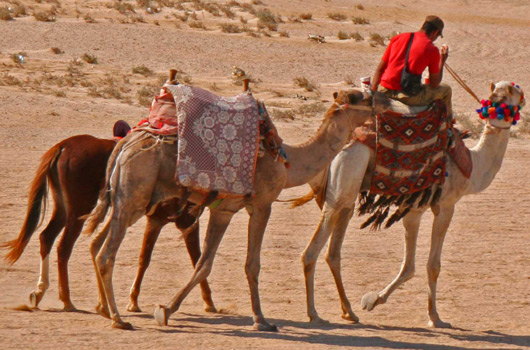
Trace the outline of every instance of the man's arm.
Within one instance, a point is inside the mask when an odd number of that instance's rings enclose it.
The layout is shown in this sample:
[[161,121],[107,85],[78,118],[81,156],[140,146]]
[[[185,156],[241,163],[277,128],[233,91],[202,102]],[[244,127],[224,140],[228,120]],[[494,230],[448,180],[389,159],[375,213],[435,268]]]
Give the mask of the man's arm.
[[388,63],[384,61],[382,59],[377,67],[372,80],[371,89],[373,91],[377,91],[379,85],[381,80],[381,77],[386,68],[387,64]]
[[447,45],[442,45],[441,50],[439,72],[434,74],[429,73],[429,85],[433,88],[437,88],[440,84],[442,80],[443,76],[443,73],[444,65],[448,57],[449,50]]

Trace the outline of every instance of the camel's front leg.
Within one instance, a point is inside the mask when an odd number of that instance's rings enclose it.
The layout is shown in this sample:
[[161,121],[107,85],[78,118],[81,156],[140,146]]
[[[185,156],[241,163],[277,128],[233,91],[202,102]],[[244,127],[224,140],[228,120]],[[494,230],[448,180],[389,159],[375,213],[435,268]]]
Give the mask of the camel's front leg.
[[158,324],[162,326],[167,326],[170,315],[178,310],[181,304],[185,298],[197,284],[205,280],[211,272],[215,255],[221,241],[234,213],[231,211],[211,210],[208,227],[204,241],[203,251],[192,276],[188,283],[176,294],[166,306],[158,305],[154,311],[154,317]]
[[278,328],[274,325],[268,323],[262,313],[260,302],[258,280],[260,269],[260,255],[264,234],[271,212],[271,207],[270,204],[265,207],[254,207],[250,217],[248,235],[248,244],[247,257],[245,269],[250,289],[252,307],[254,315],[254,329],[261,331],[278,331]]
[[359,319],[352,310],[351,305],[346,295],[341,274],[341,249],[349,222],[353,214],[353,207],[343,209],[339,212],[334,231],[331,237],[326,259],[334,278],[340,298],[342,311],[342,318],[351,321],[355,323],[359,322]]
[[446,233],[452,219],[454,212],[454,205],[441,207],[432,210],[435,216],[434,218],[431,240],[431,246],[427,268],[429,291],[428,311],[429,319],[429,326],[439,328],[450,328],[452,327],[450,323],[443,322],[440,318],[436,309],[436,294],[437,280],[441,270],[441,253]]
[[314,297],[314,281],[316,262],[321,251],[328,239],[331,233],[334,210],[325,205],[322,212],[320,221],[316,230],[312,238],[305,249],[302,255],[302,260],[304,267],[304,274],[306,287],[307,313],[311,322],[315,323],[325,324],[330,323],[319,316],[315,306]]
[[415,270],[415,257],[417,240],[420,223],[424,210],[418,209],[412,209],[403,219],[403,225],[405,229],[405,244],[404,259],[402,263],[400,271],[393,281],[383,290],[379,293],[375,292],[371,292],[364,295],[361,302],[363,309],[370,311],[377,305],[386,303],[387,299],[393,292],[396,289],[406,281],[413,277]]

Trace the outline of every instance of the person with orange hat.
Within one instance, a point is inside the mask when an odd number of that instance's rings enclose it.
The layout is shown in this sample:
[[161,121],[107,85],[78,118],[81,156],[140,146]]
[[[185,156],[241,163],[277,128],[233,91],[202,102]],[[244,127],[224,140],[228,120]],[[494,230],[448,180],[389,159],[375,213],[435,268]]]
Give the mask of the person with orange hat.
[[[443,44],[440,51],[433,43],[439,37],[443,37],[444,22],[437,16],[427,16],[420,30],[416,32],[398,34],[392,38],[374,74],[371,87],[372,91],[380,91],[384,93],[390,98],[398,100],[408,105],[427,105],[437,99],[441,99],[446,103],[448,115],[452,115],[452,105],[451,101],[452,93],[451,87],[446,84],[441,84],[444,65],[448,57],[449,47]],[[430,75],[423,85],[421,81],[422,74],[427,67]]]

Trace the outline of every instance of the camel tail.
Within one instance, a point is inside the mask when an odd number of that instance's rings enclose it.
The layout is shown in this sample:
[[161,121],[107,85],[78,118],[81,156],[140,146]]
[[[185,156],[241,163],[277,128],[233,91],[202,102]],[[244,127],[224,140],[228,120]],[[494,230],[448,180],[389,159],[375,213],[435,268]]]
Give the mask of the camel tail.
[[10,249],[4,258],[7,263],[11,265],[15,263],[20,257],[35,231],[42,223],[46,209],[47,191],[48,181],[47,179],[51,170],[54,166],[62,151],[61,146],[55,145],[44,154],[38,167],[36,175],[30,186],[27,211],[26,217],[20,233],[16,239],[1,244],[0,248]]
[[296,207],[301,206],[311,201],[315,196],[315,195],[312,189],[310,192],[303,196],[298,198],[295,198],[287,200],[275,200],[278,202],[291,203],[291,209]]
[[104,185],[99,194],[97,205],[90,214],[82,216],[81,219],[86,219],[83,231],[84,234],[91,235],[96,230],[100,223],[104,220],[109,208],[111,204],[111,196],[113,191],[112,189],[111,182],[115,176],[119,176],[119,166],[117,165],[117,161],[121,153],[124,143],[122,139],[116,146],[110,156],[107,164],[105,185]]

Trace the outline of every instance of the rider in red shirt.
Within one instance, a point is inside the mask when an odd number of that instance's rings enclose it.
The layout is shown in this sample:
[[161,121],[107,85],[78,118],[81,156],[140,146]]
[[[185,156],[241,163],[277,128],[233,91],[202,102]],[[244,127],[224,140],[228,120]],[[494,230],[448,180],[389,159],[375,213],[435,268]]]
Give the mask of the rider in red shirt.
[[410,49],[408,61],[409,72],[420,76],[428,67],[429,75],[429,82],[420,86],[415,94],[407,93],[402,90],[401,82],[402,72],[405,66],[406,50],[412,33],[404,33],[394,36],[390,42],[376,70],[373,78],[372,89],[382,91],[389,97],[400,101],[408,105],[427,105],[436,99],[442,99],[446,103],[449,115],[452,115],[451,90],[450,86],[440,83],[442,79],[443,67],[448,55],[448,49],[447,45],[442,45],[441,53],[433,43],[442,33],[444,26],[443,20],[436,16],[428,16],[419,32],[414,32],[414,37]]

